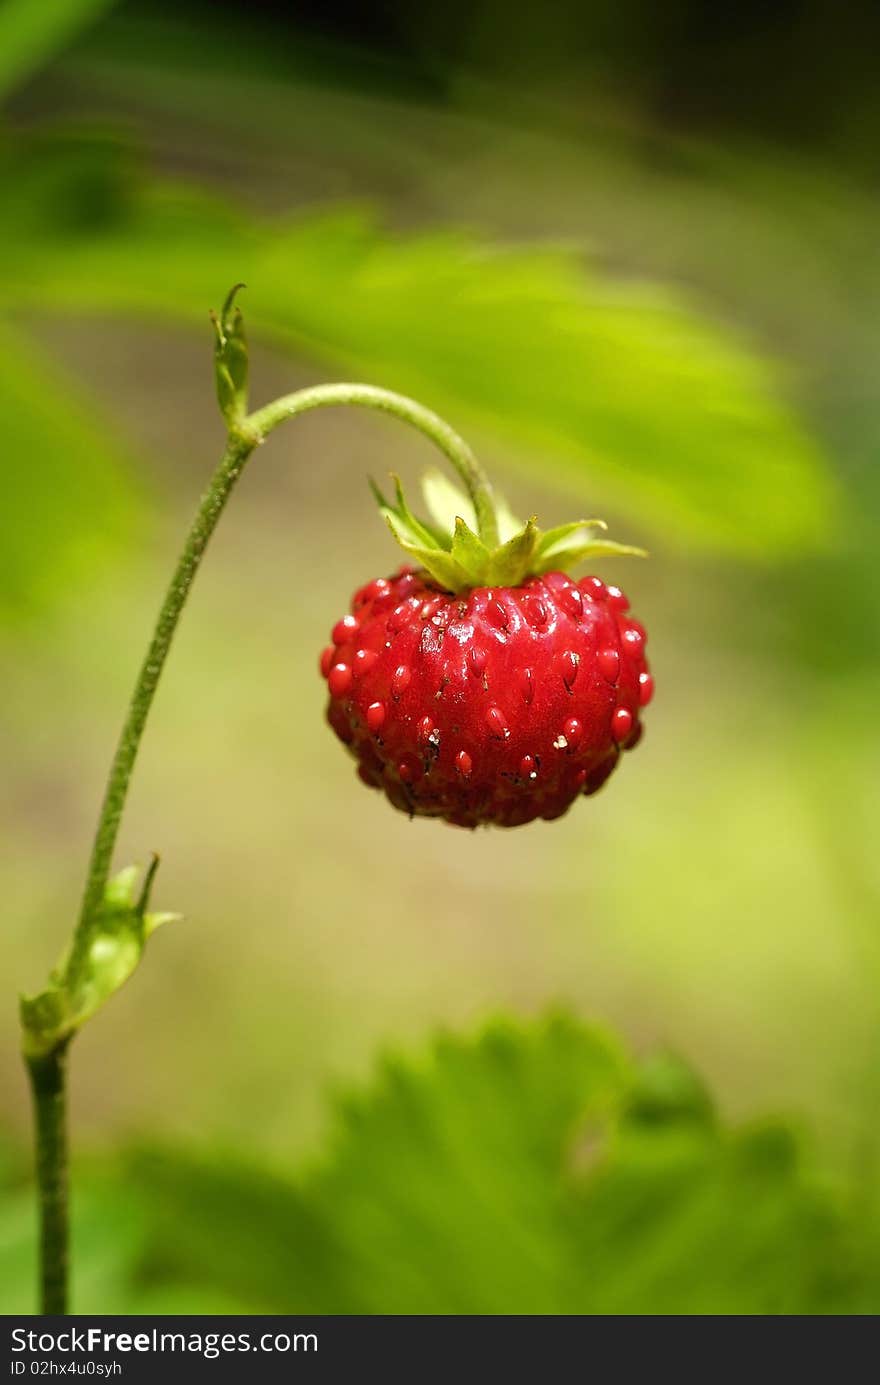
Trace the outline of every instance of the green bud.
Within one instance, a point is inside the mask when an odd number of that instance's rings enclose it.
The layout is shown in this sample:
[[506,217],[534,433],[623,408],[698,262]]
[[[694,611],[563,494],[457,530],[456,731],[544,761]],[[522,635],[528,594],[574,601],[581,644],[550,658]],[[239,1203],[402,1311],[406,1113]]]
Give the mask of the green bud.
[[101,907],[89,927],[87,947],[75,963],[71,955],[65,956],[51,975],[49,984],[42,992],[19,999],[25,1053],[33,1057],[50,1052],[69,1039],[131,976],[141,959],[147,939],[162,924],[180,916],[175,914],[147,912],[150,892],[158,864],[158,857],[153,857],[138,895],[136,889],[140,872],[137,867],[127,867],[107,882]]
[[230,291],[219,314],[211,313],[215,334],[215,379],[219,404],[228,426],[233,427],[246,417],[248,406],[249,361],[243,315],[234,302],[235,296],[244,285],[238,283]]

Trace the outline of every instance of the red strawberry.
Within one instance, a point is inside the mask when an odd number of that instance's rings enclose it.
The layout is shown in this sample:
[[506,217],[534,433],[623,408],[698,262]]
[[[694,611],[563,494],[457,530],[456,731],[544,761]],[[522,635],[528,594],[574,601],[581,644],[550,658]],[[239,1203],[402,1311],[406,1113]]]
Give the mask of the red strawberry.
[[351,612],[337,623],[320,662],[330,693],[328,721],[357,759],[359,776],[369,785],[382,788],[393,805],[413,815],[434,816],[468,828],[485,822],[510,827],[563,814],[578,795],[595,793],[613,771],[622,749],[634,748],[641,736],[640,710],[650,701],[654,686],[644,656],[645,630],[627,614],[630,605],[620,590],[590,576],[575,583],[560,568],[598,555],[642,553],[596,535],[602,521],[578,521],[541,533],[533,519],[520,526],[494,500],[489,482],[459,439],[446,450],[468,485],[470,500],[438,475],[426,479],[426,495],[436,523],[428,524],[411,514],[397,480],[395,506],[373,487],[382,512],[400,546],[420,563],[369,583],[354,595]]
[[579,794],[593,794],[613,771],[621,750],[633,747],[641,736],[640,709],[649,702],[654,687],[644,657],[645,630],[627,615],[628,602],[622,592],[592,576],[575,582],[557,570],[529,578],[516,586],[474,587],[451,595],[425,573],[404,568],[394,578],[375,580],[355,594],[351,613],[337,623],[321,664],[330,689],[329,724],[358,759],[361,779],[383,790],[394,805],[412,814],[441,817],[462,827],[490,823],[508,827],[563,814]]

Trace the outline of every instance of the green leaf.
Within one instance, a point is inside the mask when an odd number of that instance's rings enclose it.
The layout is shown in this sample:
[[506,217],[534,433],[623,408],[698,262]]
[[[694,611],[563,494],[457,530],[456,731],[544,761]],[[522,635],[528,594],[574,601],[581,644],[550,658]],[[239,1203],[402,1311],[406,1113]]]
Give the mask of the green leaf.
[[491,556],[488,572],[488,583],[500,585],[517,585],[526,575],[535,571],[535,561],[534,557],[540,533],[534,517],[531,517],[522,529],[495,550]]
[[606,531],[608,526],[601,518],[575,521],[559,525],[542,532],[537,550],[540,555],[546,554],[585,529],[596,528]]
[[410,509],[406,501],[399,476],[391,474],[395,485],[395,493],[397,505],[396,513],[417,540],[428,548],[440,546],[448,549],[450,546],[448,538],[444,535],[440,534],[417,518]]
[[152,1233],[145,1263],[161,1266],[161,1279],[151,1285],[150,1294],[198,1291],[211,1306],[204,1311],[223,1311],[217,1305],[230,1300],[245,1304],[247,1312],[324,1312],[326,1303],[347,1300],[348,1261],[343,1248],[337,1244],[320,1208],[313,1206],[298,1182],[275,1169],[262,1168],[256,1160],[216,1149],[167,1149],[148,1147],[130,1151],[124,1173],[124,1186],[145,1205]]
[[387,1061],[371,1093],[344,1106],[333,1152],[312,1186],[337,1239],[353,1259],[351,1312],[594,1313],[706,1312],[743,1313],[835,1311],[852,1292],[849,1234],[836,1203],[818,1188],[787,1128],[775,1125],[733,1133],[720,1129],[703,1090],[684,1065],[667,1057],[644,1072],[629,1062],[605,1036],[562,1015],[534,1025],[493,1024],[475,1042],[443,1038],[423,1061]]
[[451,544],[450,538],[436,532],[417,518],[410,510],[405,498],[399,477],[391,474],[395,485],[396,505],[390,505],[376,483],[370,477],[369,484],[374,497],[384,518],[393,523],[395,532],[400,534],[409,542],[429,550],[441,548],[449,551]]
[[148,1263],[165,1267],[166,1285],[213,1286],[220,1301],[250,1301],[253,1311],[371,1314],[835,1314],[874,1311],[880,1286],[880,1265],[873,1225],[846,1215],[843,1203],[818,1180],[791,1129],[777,1120],[734,1131],[720,1124],[702,1082],[669,1054],[635,1065],[606,1035],[559,1013],[534,1024],[494,1021],[473,1039],[443,1036],[419,1057],[386,1057],[368,1089],[339,1101],[326,1151],[299,1179],[261,1171],[249,1160],[153,1151],[135,1160],[126,1184],[151,1200]]
[[102,576],[111,557],[117,558],[133,532],[140,500],[120,447],[115,446],[112,429],[99,426],[63,374],[49,366],[22,334],[0,320],[3,365],[0,371],[0,415],[3,419],[3,492],[0,507],[0,613],[8,618],[33,615],[44,610],[66,590],[72,597],[81,586]]
[[0,9],[0,99],[4,98],[33,75],[58,53],[63,50],[80,30],[92,23],[113,6],[116,0],[5,0]]
[[[624,285],[602,277],[571,251],[517,246],[501,251],[465,235],[445,233],[406,238],[387,236],[364,212],[332,212],[264,225],[232,216],[218,201],[144,182],[132,185],[118,209],[90,233],[61,239],[57,218],[37,226],[25,178],[5,179],[0,234],[8,276],[7,301],[18,306],[142,311],[196,320],[220,283],[243,276],[253,285],[248,305],[253,326],[287,349],[428,400],[463,428],[469,423],[508,445],[512,457],[529,469],[540,456],[543,473],[581,497],[598,489],[652,533],[694,546],[762,557],[826,545],[839,516],[839,498],[821,453],[784,401],[780,373],[723,329],[658,287]],[[55,171],[68,188],[63,207],[80,201],[68,160]]]
[[468,573],[459,559],[465,554],[460,545],[458,556],[448,550],[455,545],[441,535],[436,534],[412,514],[405,499],[399,478],[395,476],[396,507],[389,504],[374,481],[369,482],[384,519],[399,546],[433,577],[441,586],[455,592],[468,584]]
[[451,552],[452,558],[466,574],[480,573],[489,563],[489,550],[479,537],[468,525],[462,517],[456,517]]
[[570,545],[560,544],[537,559],[532,567],[538,574],[556,569],[567,570],[583,561],[609,556],[648,557],[646,550],[635,546],[621,544],[612,540],[600,539],[592,539],[580,543],[576,542]]
[[[591,524],[604,530],[608,527],[601,520],[576,522],[559,526],[545,534],[540,531],[533,516],[504,542],[490,550],[460,514],[454,515],[452,535],[428,527],[410,512],[398,477],[394,476],[397,503],[391,506],[373,480],[370,485],[380,510],[396,540],[408,555],[416,558],[440,584],[453,591],[485,585],[518,585],[528,576],[579,561],[581,557],[616,554],[642,555],[644,551],[603,540],[583,537]],[[427,495],[441,516],[445,515],[448,503],[458,497],[458,490],[435,477],[428,480]],[[507,510],[506,517],[508,525],[512,518]]]
[[319,247],[315,227],[302,220],[267,253],[266,269],[274,288],[269,325],[292,344],[310,338],[342,362],[438,405],[462,426],[467,418],[508,442],[521,461],[538,452],[548,474],[583,496],[597,487],[656,534],[674,531],[684,542],[749,554],[825,544],[836,513],[835,490],[818,448],[783,403],[776,370],[666,291],[605,282],[569,252],[515,248],[500,253],[461,235],[432,235],[405,240],[384,237],[364,218],[326,218]]
[[158,929],[168,923],[182,920],[183,915],[173,911],[157,911],[144,914],[143,919],[145,942]]
[[467,575],[451,555],[436,546],[427,547],[412,538],[410,531],[404,527],[394,513],[387,510],[383,512],[389,528],[396,541],[405,552],[430,573],[441,586],[450,591],[457,591],[468,585]]

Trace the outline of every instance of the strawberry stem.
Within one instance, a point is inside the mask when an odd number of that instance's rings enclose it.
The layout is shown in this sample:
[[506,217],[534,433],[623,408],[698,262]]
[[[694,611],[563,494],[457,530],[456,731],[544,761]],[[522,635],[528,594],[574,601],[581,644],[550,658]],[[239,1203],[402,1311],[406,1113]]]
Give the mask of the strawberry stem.
[[472,499],[481,536],[488,545],[498,545],[498,526],[489,482],[467,445],[440,417],[409,398],[363,384],[346,383],[308,388],[281,398],[248,416],[247,411],[248,361],[243,322],[232,292],[219,316],[214,316],[216,377],[220,407],[227,424],[227,443],[223,456],[201,500],[177,562],[136,682],[111,766],[91,853],[81,911],[65,961],[50,977],[47,993],[37,999],[51,1005],[22,1004],[23,1045],[34,1100],[36,1163],[41,1223],[40,1256],[43,1312],[65,1313],[68,1293],[67,1243],[69,1234],[67,1204],[66,1053],[73,1031],[63,1025],[88,980],[105,915],[110,869],[129,786],[147,719],[188,595],[210,539],[236,483],[253,451],[281,422],[317,407],[355,405],[386,412],[414,427],[438,446],[459,473]]
[[66,969],[66,980],[74,981],[87,955],[109,875],[129,783],[146,721],[176,628],[206,548],[234,486],[254,450],[283,421],[314,409],[345,404],[362,406],[386,412],[418,428],[452,460],[468,486],[476,508],[479,503],[485,523],[498,534],[489,484],[463,440],[441,418],[411,399],[364,384],[348,383],[310,387],[281,398],[230,426],[226,450],[201,501],[167,591],[135,688],[112,765],[94,842],[82,909]]
[[499,542],[498,526],[491,485],[485,472],[464,440],[438,415],[410,398],[378,387],[355,383],[342,383],[312,387],[280,398],[250,415],[246,422],[259,436],[260,441],[282,421],[310,409],[327,405],[356,405],[387,413],[413,426],[438,446],[455,468],[466,487],[474,508],[479,535],[487,547],[494,548]]

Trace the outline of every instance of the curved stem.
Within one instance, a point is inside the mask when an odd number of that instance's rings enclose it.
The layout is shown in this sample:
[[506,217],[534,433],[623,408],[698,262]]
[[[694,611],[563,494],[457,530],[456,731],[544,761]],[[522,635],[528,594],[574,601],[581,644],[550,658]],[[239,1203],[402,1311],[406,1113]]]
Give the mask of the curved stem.
[[237,479],[258,439],[230,436],[223,457],[200,503],[179,558],[159,614],[154,631],[138,676],[110,771],[94,840],[80,916],[66,968],[66,979],[74,979],[85,960],[91,938],[91,925],[101,906],[129,785],[143,731],[180,616],[207,545]]
[[442,418],[410,398],[361,383],[343,383],[312,387],[284,396],[253,413],[230,430],[226,451],[200,503],[160,611],[155,630],[137,680],[112,765],[94,841],[80,917],[66,969],[66,978],[75,978],[87,955],[93,922],[103,898],[131,775],[152,701],[189,591],[208,543],[233,488],[254,448],[283,421],[321,406],[354,405],[385,412],[418,429],[443,452],[461,476],[473,500],[481,535],[488,544],[498,544],[498,535],[490,483],[466,443]]
[[408,397],[367,385],[354,383],[339,383],[308,388],[280,398],[250,415],[247,423],[263,437],[283,420],[316,407],[338,404],[362,406],[390,414],[415,427],[438,446],[455,468],[466,487],[473,504],[480,536],[490,550],[498,545],[499,537],[491,484],[472,451],[460,436],[439,416]]

